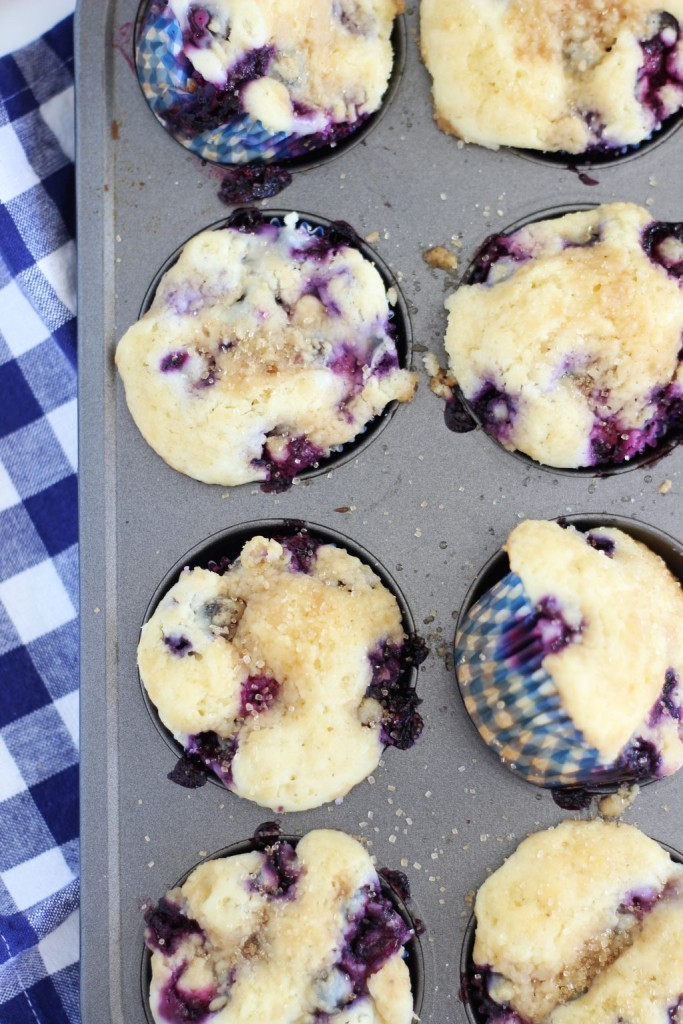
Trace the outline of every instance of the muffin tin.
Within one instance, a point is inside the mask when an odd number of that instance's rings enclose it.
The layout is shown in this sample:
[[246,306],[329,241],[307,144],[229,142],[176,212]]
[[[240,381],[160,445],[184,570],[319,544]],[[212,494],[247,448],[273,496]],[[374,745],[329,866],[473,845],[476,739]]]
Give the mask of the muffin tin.
[[[457,435],[445,427],[443,402],[432,394],[424,372],[414,402],[397,409],[381,432],[343,464],[298,482],[288,493],[267,495],[250,485],[230,490],[201,484],[172,471],[145,444],[130,419],[112,361],[116,340],[137,316],[156,271],[188,237],[229,214],[217,198],[222,172],[183,150],[156,122],[141,94],[131,63],[136,0],[81,0],[77,23],[82,615],[82,1003],[84,1023],[145,1024],[140,987],[143,926],[140,902],[158,898],[201,858],[250,838],[265,812],[212,785],[190,793],[165,778],[176,760],[145,709],[135,663],[136,642],[149,600],[176,561],[214,534],[257,519],[300,519],[322,525],[368,550],[396,579],[417,627],[433,651],[418,673],[425,729],[412,751],[388,755],[374,776],[337,805],[282,817],[283,832],[298,835],[315,827],[336,827],[367,838],[378,865],[406,871],[413,891],[412,912],[425,922],[422,1021],[463,1024],[468,1016],[458,997],[460,953],[470,912],[467,898],[528,832],[550,826],[566,817],[546,791],[537,791],[495,763],[472,727],[460,701],[451,660],[456,617],[474,578],[519,520],[573,514],[630,516],[683,539],[681,450],[674,450],[656,464],[607,477],[559,474],[513,458],[479,430]],[[421,370],[424,349],[444,363],[445,297],[459,277],[427,266],[421,255],[429,246],[444,245],[457,255],[463,271],[488,234],[552,211],[620,198],[640,202],[662,220],[683,220],[683,205],[666,181],[683,156],[683,130],[623,161],[582,169],[593,186],[564,164],[464,146],[439,132],[432,118],[429,78],[418,57],[418,6],[410,3],[404,17],[406,63],[392,99],[367,136],[314,167],[295,171],[293,184],[265,207],[348,221],[388,265],[402,291],[412,324],[414,368]],[[625,816],[654,838],[683,850],[681,773],[644,790]]]

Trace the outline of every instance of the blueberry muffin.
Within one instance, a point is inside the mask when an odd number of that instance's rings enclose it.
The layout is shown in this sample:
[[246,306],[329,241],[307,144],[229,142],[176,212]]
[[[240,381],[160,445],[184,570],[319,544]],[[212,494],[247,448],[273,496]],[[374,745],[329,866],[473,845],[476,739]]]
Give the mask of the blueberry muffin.
[[517,450],[546,465],[559,468],[618,466],[679,436],[683,422],[683,381],[681,337],[683,330],[683,225],[654,221],[647,211],[633,204],[615,203],[530,224],[512,233],[492,236],[477,254],[468,282],[445,301],[449,316],[445,342],[451,370],[467,403],[485,430],[510,451]]
[[501,145],[572,154],[616,153],[644,141],[683,105],[683,50],[680,39],[680,25],[683,20],[683,0],[609,0],[503,0],[421,0],[421,39],[423,58],[432,76],[435,114],[439,127],[467,141],[496,149]]
[[245,1024],[255,1021],[282,1024],[411,1024],[414,1015],[411,982],[403,947],[414,934],[383,892],[369,855],[357,841],[339,831],[321,830],[310,832],[294,847],[274,832],[252,852],[207,861],[196,867],[180,887],[170,891],[155,907],[147,907],[145,941],[151,952],[152,977],[149,998],[154,1020],[160,1024],[210,1020],[216,1024]]
[[226,567],[185,569],[143,628],[137,655],[141,680],[164,725],[186,750],[185,768],[212,772],[234,793],[281,812],[308,809],[342,797],[376,768],[385,745],[408,748],[422,730],[417,694],[410,686],[411,668],[425,656],[421,640],[405,636],[398,602],[369,567],[343,549],[301,533],[278,540],[255,536],[245,544],[238,560]]
[[669,776],[683,764],[683,590],[661,559],[645,546],[617,528],[598,528],[585,534],[549,521],[525,521],[513,530],[505,545],[511,571],[464,614],[456,639],[456,669],[466,708],[483,739],[507,766],[529,782],[550,787],[585,787]]
[[417,375],[399,367],[395,324],[386,287],[374,265],[353,245],[354,233],[341,224],[313,231],[293,213],[273,222],[252,211],[241,212],[224,228],[202,232],[188,242],[174,266],[162,278],[149,311],[121,338],[115,355],[131,415],[146,440],[171,467],[207,483],[232,485],[264,480],[264,490],[285,490],[295,475],[358,436],[393,401],[409,401],[416,387]]
[[297,0],[276,4],[260,0],[213,0],[199,5],[183,0],[148,0],[142,5],[136,37],[136,63],[138,76],[145,98],[158,119],[182,144],[203,158],[229,165],[296,157],[324,146],[332,146],[358,129],[380,106],[393,67],[393,52],[390,39],[394,19],[400,10],[397,0]]
[[657,844],[630,825],[593,821],[569,821],[526,838],[511,857],[480,887],[475,904],[476,930],[472,966],[464,980],[464,990],[480,1024],[615,1024],[619,1021],[643,1024],[676,1024],[683,1009],[683,868]]

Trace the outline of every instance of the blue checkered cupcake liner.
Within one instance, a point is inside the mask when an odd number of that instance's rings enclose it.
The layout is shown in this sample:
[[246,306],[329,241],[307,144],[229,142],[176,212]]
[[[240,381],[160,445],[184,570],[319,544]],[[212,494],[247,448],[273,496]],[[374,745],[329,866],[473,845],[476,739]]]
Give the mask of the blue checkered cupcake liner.
[[[322,135],[300,136],[285,132],[273,133],[245,113],[238,114],[225,123],[200,132],[187,131],[179,122],[186,120],[196,103],[193,93],[192,67],[183,52],[183,40],[180,25],[167,5],[160,0],[146,0],[139,12],[136,29],[135,60],[138,79],[144,96],[150,108],[163,127],[183,146],[204,160],[223,165],[237,165],[255,162],[264,163],[294,159],[308,155],[331,142]],[[337,126],[338,139],[344,133],[344,128]],[[360,126],[360,120],[353,127],[350,131]]]
[[[494,586],[469,610],[456,636],[455,657],[457,676],[466,709],[482,738],[505,765],[527,781],[545,787],[585,787],[618,781],[617,775],[602,761],[598,750],[590,745],[565,711],[551,676],[542,666],[544,651],[531,641],[526,647],[518,642],[528,620],[530,642],[536,611],[517,575],[511,572]],[[513,629],[516,643],[509,643]]]

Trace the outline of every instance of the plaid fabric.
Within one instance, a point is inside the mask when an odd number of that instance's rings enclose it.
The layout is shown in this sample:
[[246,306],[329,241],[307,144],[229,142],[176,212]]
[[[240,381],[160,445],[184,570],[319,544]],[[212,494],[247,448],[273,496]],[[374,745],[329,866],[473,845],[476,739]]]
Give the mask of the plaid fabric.
[[69,18],[31,45],[0,61],[0,1024],[74,1024],[78,1019],[78,734],[76,386],[75,253],[73,139],[73,18]]
[[589,744],[565,711],[551,676],[542,666],[545,654],[543,646],[532,630],[538,617],[518,575],[510,573],[488,591],[470,611],[456,639],[455,657],[458,679],[466,708],[481,736],[506,764],[528,781],[543,786],[574,786],[606,779],[607,771],[598,751]]

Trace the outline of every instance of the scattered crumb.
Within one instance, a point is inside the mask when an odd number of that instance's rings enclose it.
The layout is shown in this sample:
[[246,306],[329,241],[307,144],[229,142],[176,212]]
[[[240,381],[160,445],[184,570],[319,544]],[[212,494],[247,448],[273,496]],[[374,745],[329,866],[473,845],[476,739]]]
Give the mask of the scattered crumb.
[[395,306],[398,300],[398,294],[396,288],[392,286],[387,291],[387,300],[390,306]]
[[429,352],[423,356],[423,364],[427,373],[430,378],[430,388],[434,394],[443,399],[447,400],[452,397],[452,390],[456,383],[455,378],[445,369],[440,366],[436,357],[433,353]]
[[658,490],[659,493],[663,495],[668,493],[671,489],[673,485],[671,479],[666,479],[661,485]]
[[438,269],[449,271],[455,271],[458,266],[458,257],[443,246],[435,246],[425,250],[422,255],[425,262],[431,267]]
[[378,242],[380,238],[379,232],[375,230],[368,233],[365,237],[365,241],[371,244]]
[[640,791],[640,787],[636,784],[632,785],[624,785],[620,786],[617,792],[607,796],[598,801],[598,811],[602,817],[611,819],[620,817],[633,802]]

